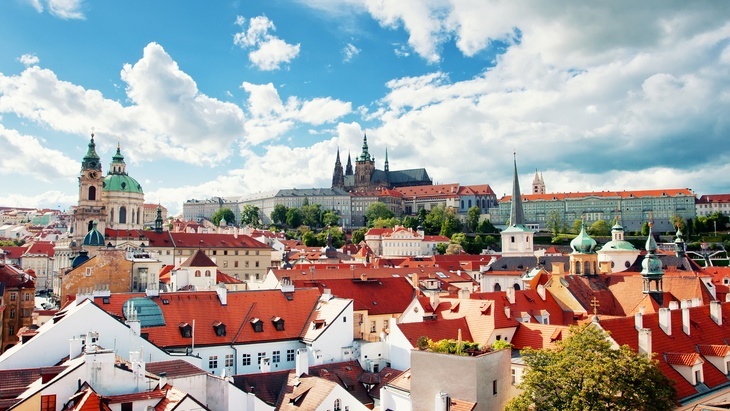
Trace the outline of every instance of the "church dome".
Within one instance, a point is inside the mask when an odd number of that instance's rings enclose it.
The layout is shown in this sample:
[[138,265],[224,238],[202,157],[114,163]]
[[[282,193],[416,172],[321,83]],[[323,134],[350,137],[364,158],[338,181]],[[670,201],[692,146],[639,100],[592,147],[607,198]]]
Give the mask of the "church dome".
[[104,179],[102,185],[102,190],[108,192],[122,192],[144,194],[141,185],[133,178],[125,174],[108,174]]
[[83,246],[97,246],[99,247],[104,246],[105,240],[103,235],[96,229],[97,225],[95,221],[93,227],[89,232],[88,232],[84,238],[83,242]]
[[582,224],[580,233],[571,241],[570,245],[573,250],[573,253],[578,253],[583,254],[592,253],[595,249],[598,243],[588,235],[585,230]]

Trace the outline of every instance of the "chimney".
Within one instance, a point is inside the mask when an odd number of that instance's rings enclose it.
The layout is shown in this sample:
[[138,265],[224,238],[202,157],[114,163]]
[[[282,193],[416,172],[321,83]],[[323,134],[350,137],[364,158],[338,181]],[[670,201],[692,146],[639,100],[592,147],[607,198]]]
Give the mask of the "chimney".
[[722,324],[722,315],[721,302],[716,300],[714,300],[710,302],[710,315],[712,319],[717,325],[721,326]]
[[682,329],[685,334],[689,336],[690,334],[690,318],[689,307],[684,307],[686,308],[682,308]]
[[265,357],[261,359],[260,369],[262,373],[270,373],[271,371],[271,358],[269,357]]
[[507,287],[506,290],[506,295],[508,300],[510,304],[515,304],[515,289],[512,287]]
[[419,289],[419,278],[418,273],[413,272],[411,276],[412,284],[414,289]]
[[159,388],[162,389],[167,383],[167,373],[165,372],[160,372],[159,375]]
[[333,297],[331,293],[331,289],[326,288],[322,290],[324,291],[320,297],[320,301],[328,301],[332,299]]
[[510,319],[511,311],[509,306],[505,306],[504,309],[505,316]]
[[671,310],[675,310],[679,308],[679,303],[676,301],[670,301],[669,304],[669,309]]
[[638,330],[638,351],[640,355],[645,355],[651,358],[652,350],[652,330],[649,328],[642,328]]
[[69,358],[72,359],[76,358],[77,356],[81,354],[83,347],[83,340],[79,338],[75,337],[69,340]]
[[561,263],[552,263],[552,274],[555,275],[563,275],[564,273],[564,263],[560,262]]
[[128,326],[129,326],[131,332],[136,336],[140,336],[141,334],[141,322],[135,317],[134,319],[130,319],[124,322]]
[[439,292],[433,292],[431,293],[430,294],[430,302],[432,309],[436,309],[440,302],[440,297],[438,293]]
[[309,374],[309,367],[308,354],[306,348],[299,348],[296,352],[296,362],[295,367],[296,377],[300,377],[303,374]]
[[691,304],[692,304],[691,300],[688,300],[684,299],[686,300],[681,300],[680,307],[683,309],[688,308],[692,306]]
[[666,308],[659,308],[659,324],[661,329],[668,335],[672,335],[671,318],[671,310]]
[[434,411],[450,411],[451,400],[449,394],[442,392],[436,394],[435,398]]
[[470,297],[470,292],[468,288],[459,288],[458,291],[458,298],[461,299],[469,299]]
[[545,287],[543,284],[539,284],[537,287],[537,292],[541,300],[545,301],[546,299],[546,292]]
[[219,283],[215,290],[222,306],[226,306],[227,304],[227,290],[224,284],[223,283]]
[[642,328],[643,330],[643,315],[641,312],[637,312],[635,315],[635,328],[640,331]]

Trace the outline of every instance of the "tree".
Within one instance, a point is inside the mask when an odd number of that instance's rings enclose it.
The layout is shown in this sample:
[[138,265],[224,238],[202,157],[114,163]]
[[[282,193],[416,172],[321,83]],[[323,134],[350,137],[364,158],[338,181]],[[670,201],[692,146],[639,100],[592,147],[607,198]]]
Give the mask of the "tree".
[[355,230],[352,232],[351,237],[351,242],[356,245],[360,244],[364,239],[365,233],[366,233],[366,229],[364,228],[360,228],[362,229]]
[[282,204],[276,204],[273,210],[270,215],[271,220],[276,224],[285,224],[286,222],[287,207]]
[[260,223],[260,211],[258,207],[249,204],[245,204],[243,208],[241,215],[241,224],[250,226],[257,227]]
[[442,255],[446,254],[448,244],[444,243],[438,243],[436,247],[436,251],[440,254]]
[[462,224],[457,215],[456,209],[454,207],[450,207],[445,210],[444,217],[439,234],[443,236],[450,237],[455,233],[461,231],[462,227]]
[[223,207],[217,210],[212,214],[211,220],[215,226],[218,226],[222,219],[226,219],[225,220],[227,224],[235,224],[235,219],[236,221],[235,215],[231,209]]
[[641,235],[644,236],[648,236],[649,234],[649,224],[648,222],[644,222],[642,225],[641,231]]
[[402,223],[404,227],[409,228],[415,230],[418,228],[419,224],[418,220],[416,217],[410,216],[405,216],[403,219],[403,223]]
[[389,219],[394,217],[394,213],[389,209],[385,203],[379,202],[374,202],[369,205],[365,213],[366,218],[368,223],[368,227],[372,227],[374,221],[379,218],[385,219]]
[[423,224],[426,234],[433,235],[438,234],[442,227],[445,216],[445,205],[442,204],[432,208],[428,213],[425,218]]
[[498,233],[498,231],[494,225],[487,218],[479,223],[477,230],[477,232],[482,233]]
[[458,244],[452,244],[454,243],[447,245],[445,252],[446,255],[456,255],[461,254],[464,250],[462,246]]
[[547,214],[546,225],[547,229],[551,232],[553,237],[557,237],[560,233],[564,231],[565,224],[560,214],[557,210],[555,210]]
[[394,217],[393,217],[385,219],[386,218],[378,218],[373,221],[370,221],[369,224],[373,228],[392,228],[399,224],[399,220]]
[[286,222],[288,226],[294,228],[298,227],[302,224],[303,220],[303,216],[301,210],[297,208],[291,208],[287,210],[286,217]]
[[590,226],[589,230],[590,234],[594,236],[607,236],[611,234],[611,229],[608,223],[604,219],[599,219]]
[[475,232],[477,228],[479,223],[479,219],[481,215],[481,210],[478,206],[474,206],[469,208],[467,212],[466,224],[468,231]]
[[304,224],[310,227],[321,227],[321,221],[322,213],[320,204],[313,204],[309,205],[302,205],[301,210],[303,217],[303,224]]
[[633,351],[629,346],[625,345],[617,349],[612,348],[606,332],[591,324],[572,326],[566,339],[557,342],[554,349],[533,350],[528,348],[521,351],[527,370],[519,387],[523,393],[509,401],[504,410],[511,411],[534,409],[539,410],[586,410],[599,411],[606,410],[631,411],[636,410],[649,411],[670,410],[675,408],[674,400],[676,393],[672,381],[661,372],[656,361]]
[[334,210],[327,210],[322,213],[322,218],[321,218],[323,226],[337,226],[340,220],[340,216],[338,212]]
[[581,219],[575,219],[572,226],[571,232],[575,234],[579,234],[581,229],[583,225],[583,220]]
[[684,219],[680,216],[676,214],[675,214],[671,216],[669,220],[671,225],[676,228],[679,226],[680,229],[685,230],[686,226]]
[[305,231],[302,236],[302,241],[305,246],[309,247],[313,247],[320,246],[319,242],[314,232],[310,230]]

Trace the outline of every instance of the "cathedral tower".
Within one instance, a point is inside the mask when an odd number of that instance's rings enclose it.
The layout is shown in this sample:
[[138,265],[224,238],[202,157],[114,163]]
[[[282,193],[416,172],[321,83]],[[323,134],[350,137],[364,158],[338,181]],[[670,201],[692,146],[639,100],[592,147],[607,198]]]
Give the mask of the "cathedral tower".
[[104,232],[107,211],[102,198],[103,182],[103,178],[100,158],[96,152],[94,136],[92,132],[87,152],[82,161],[82,165],[79,179],[79,194],[77,206],[73,208],[73,237],[77,244],[81,244],[87,233],[93,229],[96,223],[100,231]]
[[502,256],[534,256],[534,248],[533,244],[534,232],[524,225],[524,215],[516,163],[516,156],[515,154],[514,163],[513,188],[511,203],[511,209],[510,214],[509,227],[501,232],[502,248]]
[[340,152],[338,147],[337,153],[336,160],[333,173],[332,184],[332,188],[337,188],[344,189],[344,179],[343,168],[340,159]]
[[355,191],[368,191],[373,189],[371,181],[375,170],[375,159],[369,154],[366,134],[364,134],[363,141],[362,151],[360,155],[356,160],[355,173]]
[[532,194],[545,194],[546,190],[544,180],[541,172],[539,175],[537,170],[536,169],[532,184]]

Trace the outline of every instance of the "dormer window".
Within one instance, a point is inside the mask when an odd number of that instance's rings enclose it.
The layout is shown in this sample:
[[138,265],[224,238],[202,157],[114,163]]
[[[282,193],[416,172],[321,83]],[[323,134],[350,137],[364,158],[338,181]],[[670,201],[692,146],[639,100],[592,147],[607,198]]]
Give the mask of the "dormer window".
[[271,320],[277,332],[278,331],[283,331],[284,329],[284,321],[282,318],[278,317],[272,317],[272,319]]
[[182,338],[192,338],[192,329],[191,325],[185,322],[183,322],[179,324],[179,327]]
[[263,332],[263,322],[258,318],[254,318],[250,321],[255,332]]
[[226,325],[219,321],[217,321],[212,324],[215,332],[216,336],[226,336]]

